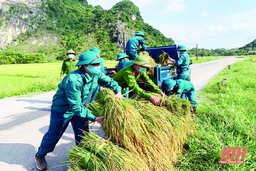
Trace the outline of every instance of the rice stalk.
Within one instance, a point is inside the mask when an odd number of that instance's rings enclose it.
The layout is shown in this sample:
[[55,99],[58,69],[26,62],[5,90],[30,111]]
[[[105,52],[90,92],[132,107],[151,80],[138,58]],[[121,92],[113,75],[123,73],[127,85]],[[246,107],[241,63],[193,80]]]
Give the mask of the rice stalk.
[[124,149],[119,147],[120,146],[114,145],[110,140],[105,140],[94,133],[90,132],[91,133],[85,133],[81,142],[78,146],[74,146],[69,152],[69,158],[70,166],[68,171],[80,171],[84,170],[97,171],[132,171],[136,170],[141,171],[149,171],[149,169],[145,162],[135,155]]
[[[124,167],[126,171],[135,166],[128,166],[132,163],[135,164],[131,158],[125,160],[132,162],[125,165],[122,160],[118,160],[122,157],[121,149],[130,153],[136,158],[138,158],[146,166],[146,170],[155,171],[168,171],[173,170],[173,166],[177,161],[178,155],[181,154],[183,145],[188,137],[193,131],[194,127],[190,112],[190,104],[187,100],[171,97],[166,97],[162,98],[159,94],[151,94],[161,98],[161,106],[155,106],[150,102],[138,97],[134,99],[124,100],[122,101],[112,98],[113,94],[112,90],[104,89],[99,94],[95,102],[89,105],[90,109],[94,112],[98,112],[99,116],[105,116],[103,128],[108,139],[107,141],[115,144],[119,149],[118,151],[109,149],[104,151],[105,145],[99,145],[93,148],[98,150],[91,150],[91,145],[89,140],[83,141],[83,145],[78,147],[84,148],[85,145],[87,151],[82,154],[84,159],[80,162],[72,168],[85,168],[84,164],[93,170],[107,169],[114,170],[114,171]],[[103,159],[107,156],[111,157],[108,163]],[[75,157],[73,161],[78,162],[79,157]],[[93,143],[98,142],[95,139]],[[76,150],[74,153],[79,154]],[[92,154],[91,151],[97,152]]]

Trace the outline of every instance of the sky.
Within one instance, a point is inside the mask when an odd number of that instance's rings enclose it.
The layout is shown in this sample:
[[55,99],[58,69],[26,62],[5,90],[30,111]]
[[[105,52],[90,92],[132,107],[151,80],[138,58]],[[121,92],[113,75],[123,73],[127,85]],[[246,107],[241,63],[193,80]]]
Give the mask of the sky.
[[[139,9],[144,22],[150,25],[161,32],[165,36],[174,40],[176,44],[184,44],[189,49],[196,47],[200,48],[211,49],[222,48],[229,49],[238,48],[250,43],[256,39],[256,0],[131,0]],[[87,0],[88,3],[94,6],[99,5],[106,10],[122,0]]]

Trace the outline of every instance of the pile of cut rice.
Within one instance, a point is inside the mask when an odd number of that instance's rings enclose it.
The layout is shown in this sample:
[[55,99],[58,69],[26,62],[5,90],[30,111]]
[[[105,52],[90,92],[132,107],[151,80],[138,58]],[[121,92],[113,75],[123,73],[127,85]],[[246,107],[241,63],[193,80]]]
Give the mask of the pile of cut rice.
[[79,146],[74,146],[69,152],[69,171],[80,171],[84,170],[93,171],[169,171],[173,169],[179,155],[182,153],[183,145],[188,137],[195,130],[191,114],[191,106],[188,100],[178,98],[171,96],[161,98],[161,106],[156,106],[146,100],[138,98],[125,100],[121,101],[113,98],[114,94],[110,89],[103,89],[98,95],[96,101],[87,106],[96,116],[105,116],[103,128],[106,137],[104,139],[92,132],[84,134],[82,142]]

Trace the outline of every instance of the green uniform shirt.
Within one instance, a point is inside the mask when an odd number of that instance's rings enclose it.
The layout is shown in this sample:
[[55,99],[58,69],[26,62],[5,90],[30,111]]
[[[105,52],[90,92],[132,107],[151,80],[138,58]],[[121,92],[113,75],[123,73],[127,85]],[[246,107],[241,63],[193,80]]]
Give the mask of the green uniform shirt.
[[92,94],[98,85],[103,85],[111,89],[116,93],[121,92],[121,87],[111,78],[102,73],[100,73],[91,77],[83,68],[74,71],[67,75],[58,86],[58,89],[56,93],[53,97],[53,100],[51,108],[56,111],[63,114],[68,113],[72,114],[77,115],[83,118],[86,118],[91,121],[95,121],[96,116],[91,113],[92,112],[85,107],[90,101]]
[[185,80],[179,79],[180,80],[176,80],[176,86],[173,88],[176,89],[176,93],[179,98],[180,98],[183,93],[185,93],[183,94],[187,93],[191,91],[194,91],[195,90],[194,85],[190,82]]
[[177,69],[177,74],[179,75],[183,74],[186,75],[190,75],[190,55],[189,57],[188,53],[184,52],[185,53],[180,54],[179,58],[174,63],[175,66],[177,66],[176,71]]
[[123,88],[129,87],[129,89],[133,91],[136,94],[146,99],[150,99],[150,97],[151,95],[144,90],[140,88],[138,84],[137,83],[138,79],[140,79],[144,81],[147,85],[153,92],[159,93],[161,92],[160,88],[156,85],[154,83],[149,77],[146,72],[140,73],[136,73],[137,74],[136,76],[133,68],[133,65],[129,66],[128,66],[122,69],[118,72],[117,72],[113,78],[119,85],[120,86]]
[[186,94],[188,98],[188,99],[192,104],[192,106],[197,107],[196,94],[195,88],[193,84],[190,81],[179,79],[177,81],[176,79],[176,84],[174,88],[173,92],[176,93],[179,98],[181,98],[182,94]]
[[77,61],[78,60],[74,59],[70,61],[70,59],[65,59],[63,62],[61,69],[60,77],[61,76],[62,76],[66,74],[68,74],[73,71],[79,68],[76,66],[77,62]]

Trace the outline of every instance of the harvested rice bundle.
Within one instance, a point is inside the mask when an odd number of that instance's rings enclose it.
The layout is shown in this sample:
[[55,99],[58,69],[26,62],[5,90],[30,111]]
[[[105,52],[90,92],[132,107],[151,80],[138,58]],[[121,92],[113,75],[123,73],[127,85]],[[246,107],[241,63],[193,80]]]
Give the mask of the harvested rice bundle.
[[[163,152],[166,151],[161,148],[161,152],[158,148],[161,144],[155,142],[155,141],[150,135],[147,131],[152,131],[146,128],[145,121],[142,116],[134,107],[132,102],[137,102],[133,100],[118,101],[112,100],[106,100],[108,95],[109,97],[114,96],[107,90],[104,92],[102,91],[100,96],[96,98],[105,97],[105,100],[102,98],[99,100],[108,101],[108,104],[103,106],[104,112],[103,114],[106,118],[104,122],[103,130],[104,130],[106,135],[112,140],[120,146],[123,147],[138,156],[145,161],[150,168],[150,170],[160,171],[167,170],[172,170],[173,166],[169,159],[169,158],[164,157]],[[165,158],[165,160],[162,159]]]
[[111,141],[105,140],[95,134],[95,133],[91,132],[87,133],[83,136],[83,139],[79,145],[80,146],[74,146],[69,152],[69,163],[71,164],[68,171],[79,171],[83,170],[94,171],[135,171],[149,171],[148,167],[143,160],[126,150],[113,144]]
[[171,61],[169,58],[170,58],[168,53],[167,53],[163,51],[163,53],[159,55],[159,62],[161,65],[162,66],[166,66],[170,65]]
[[[173,164],[177,161],[177,157],[182,151],[182,147],[188,136],[192,131],[193,125],[190,113],[186,112],[178,111],[183,115],[175,116],[170,109],[175,113],[176,108],[180,110],[187,110],[190,112],[190,108],[186,105],[181,104],[188,101],[182,99],[174,98],[177,100],[177,104],[173,102],[173,99],[166,98],[162,106],[155,106],[148,101],[142,100],[138,97],[134,100],[132,99],[121,101],[112,98],[113,94],[112,90],[104,89],[99,94],[95,102],[91,104],[90,109],[95,112],[97,111],[100,116],[105,115],[105,120],[103,129],[108,137],[118,145],[131,152],[145,162],[150,171],[166,171],[173,170]],[[174,106],[171,109],[170,104]],[[98,106],[101,110],[97,110]],[[179,105],[178,107],[174,105]]]
[[193,133],[194,133],[195,129],[195,125],[193,119],[193,117],[191,117],[191,114],[190,114],[180,117],[180,119],[184,125],[183,126],[184,130],[186,130],[187,135],[189,135]]
[[[141,158],[145,158],[147,156],[148,152],[146,147],[150,144],[148,140],[150,139],[149,134],[144,124],[142,116],[135,109],[127,100],[122,101],[112,98],[113,94],[111,90],[105,89],[98,94],[96,102],[102,102],[103,109],[98,115],[105,116],[103,128],[105,132],[106,137],[110,139],[120,146],[141,157]],[[91,106],[95,105],[92,102]],[[90,107],[90,109],[92,108],[94,107]]]
[[[161,97],[161,95],[157,93],[153,93],[151,92],[148,94],[150,94],[157,97],[161,99],[161,103],[160,106],[161,108],[158,107],[153,105],[153,104],[138,96],[132,101],[131,102],[137,111],[144,110],[141,105],[141,103],[145,103],[144,104],[143,106],[147,108],[149,104],[151,106],[153,106],[150,109],[151,111],[156,110],[159,112],[165,108],[167,111],[167,113],[177,116],[181,117],[182,116],[184,118],[181,118],[186,125],[190,125],[193,127],[195,126],[191,117],[191,105],[189,101],[185,99],[181,98],[177,98],[175,95],[169,96]],[[161,112],[164,113],[166,112]],[[186,120],[183,119],[185,118]]]
[[161,65],[162,66],[172,66],[171,69],[171,75],[174,76],[176,75],[176,65],[175,67],[170,59],[170,58],[169,54],[163,51],[163,53],[159,55],[159,62]]
[[[160,106],[163,106],[169,111],[176,116],[192,115],[191,114],[191,105],[189,101],[183,98],[178,98],[178,97],[174,95],[170,96],[165,96],[164,98],[158,93],[147,92],[151,95],[157,97],[161,99],[161,103]],[[145,99],[138,96],[134,96],[136,97],[132,100],[138,101],[142,102],[140,101],[149,102],[145,100]],[[135,103],[132,105],[136,107],[136,103]]]
[[103,115],[102,112],[104,111],[103,106],[100,102],[99,104],[99,101],[94,101],[94,102],[89,104],[87,107],[95,116],[102,116]]
[[182,117],[178,117],[174,115],[164,107],[159,107],[155,106],[149,102],[145,103],[138,102],[140,103],[132,102],[136,104],[136,108],[138,112],[142,115],[145,120],[145,124],[151,137],[152,143],[155,144],[154,149],[149,149],[155,152],[153,157],[156,159],[152,165],[156,167],[164,169],[165,168],[172,167],[173,164],[177,162],[177,157],[182,151],[182,147],[186,140],[188,135],[191,133],[190,125],[193,125],[192,120],[188,121]]
[[161,99],[161,106],[167,107],[166,108],[166,109],[175,115],[178,116],[191,115],[191,105],[189,101],[185,99],[181,98],[177,98],[176,95],[171,95],[173,96],[166,96],[166,97]]

